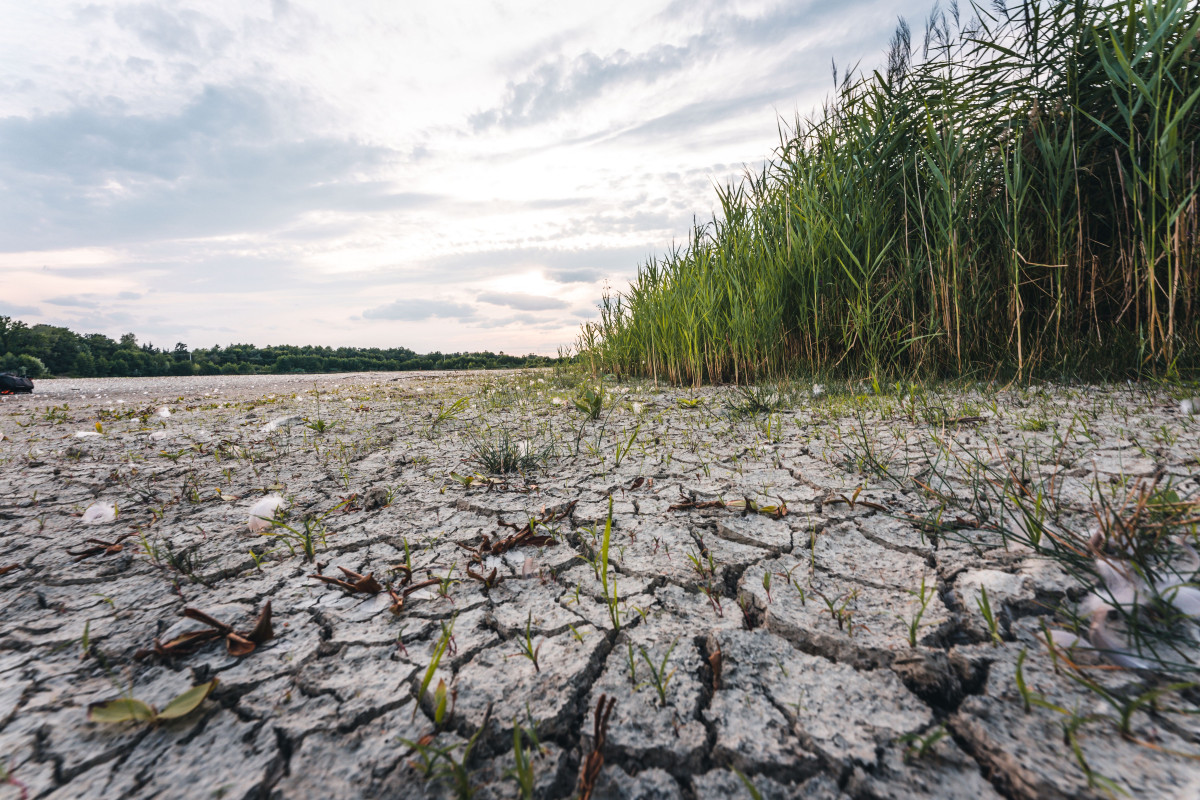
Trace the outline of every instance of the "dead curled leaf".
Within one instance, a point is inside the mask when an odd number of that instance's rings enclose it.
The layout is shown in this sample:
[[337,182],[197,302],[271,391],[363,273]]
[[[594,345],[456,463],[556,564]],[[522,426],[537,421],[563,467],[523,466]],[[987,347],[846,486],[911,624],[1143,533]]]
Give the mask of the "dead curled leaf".
[[250,654],[260,645],[274,637],[271,602],[267,601],[263,606],[252,630],[248,632],[237,632],[231,626],[196,608],[185,608],[184,616],[209,626],[209,629],[186,632],[164,644],[155,638],[152,650],[138,650],[134,658],[143,658],[152,652],[162,657],[172,657],[192,654],[208,642],[224,638],[228,653],[238,658]]
[[726,504],[723,500],[699,501],[693,495],[683,495],[681,491],[682,502],[668,507],[668,511],[694,510],[718,508],[724,508]]
[[485,576],[481,574],[474,572],[469,565],[466,570],[467,577],[480,581],[487,588],[493,588],[499,583],[498,574],[498,569],[494,567],[489,574]]
[[79,562],[92,556],[114,554],[122,551],[124,541],[134,535],[134,532],[128,532],[110,541],[106,541],[95,538],[89,538],[85,540],[85,546],[77,550],[67,549],[67,554],[73,557],[74,561]]
[[374,595],[383,591],[382,585],[374,578],[373,573],[365,575],[357,573],[343,567],[339,567],[348,580],[344,580],[319,574],[312,574],[310,577],[339,588],[351,594],[362,593]]
[[542,519],[530,520],[522,528],[513,523],[500,522],[501,527],[506,527],[517,531],[515,534],[496,540],[484,533],[479,544],[475,549],[460,543],[458,546],[472,554],[472,560],[481,564],[486,557],[500,555],[515,548],[525,546],[542,547],[552,545],[557,543],[553,536],[546,534],[539,535],[534,533],[535,525],[551,524],[569,517],[579,500],[574,500],[560,508],[543,514]]
[[699,501],[693,496],[684,495],[682,502],[668,507],[669,511],[699,510],[724,508],[734,510],[741,510],[743,514],[755,513],[780,519],[788,513],[787,505],[782,500],[776,505],[762,505],[749,496],[741,499],[726,501],[719,499],[708,501]]
[[441,583],[440,579],[434,578],[429,579],[407,587],[400,592],[388,588],[388,593],[393,602],[389,609],[392,614],[398,615],[403,611],[405,600],[413,593],[427,587],[437,585]]

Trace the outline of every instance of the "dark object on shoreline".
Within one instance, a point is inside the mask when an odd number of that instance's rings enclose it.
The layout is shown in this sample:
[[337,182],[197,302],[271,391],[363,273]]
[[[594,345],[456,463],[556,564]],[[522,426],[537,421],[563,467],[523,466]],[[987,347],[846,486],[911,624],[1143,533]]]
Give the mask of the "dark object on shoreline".
[[33,393],[34,384],[29,378],[10,372],[0,373],[0,394],[9,395],[7,394]]

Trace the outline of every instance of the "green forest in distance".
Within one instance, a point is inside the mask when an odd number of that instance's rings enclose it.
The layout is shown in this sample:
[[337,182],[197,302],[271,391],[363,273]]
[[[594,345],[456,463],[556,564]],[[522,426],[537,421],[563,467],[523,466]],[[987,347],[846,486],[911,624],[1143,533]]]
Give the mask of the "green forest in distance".
[[114,340],[102,334],[78,334],[64,327],[41,324],[32,325],[0,315],[0,371],[13,371],[35,378],[50,376],[91,377],[126,377],[201,374],[314,373],[542,367],[557,363],[559,359],[534,354],[518,356],[489,352],[419,354],[407,348],[364,348],[281,345],[262,347],[246,344],[191,349],[181,341],[168,350],[150,343],[140,344],[132,332]]

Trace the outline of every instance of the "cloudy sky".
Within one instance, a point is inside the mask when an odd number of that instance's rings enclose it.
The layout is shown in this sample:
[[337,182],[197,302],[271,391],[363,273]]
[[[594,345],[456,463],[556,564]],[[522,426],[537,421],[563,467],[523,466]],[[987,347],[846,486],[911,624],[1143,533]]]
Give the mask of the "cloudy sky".
[[116,336],[128,330],[160,346],[286,343],[554,353],[592,316],[605,285],[622,290],[646,258],[686,239],[694,217],[711,218],[717,185],[760,163],[778,143],[777,123],[817,107],[831,86],[830,61],[876,68],[899,15],[919,30],[930,0],[792,0],[788,2],[710,2],[699,0],[439,2],[251,0],[127,3],[7,2],[0,37],[0,314]]

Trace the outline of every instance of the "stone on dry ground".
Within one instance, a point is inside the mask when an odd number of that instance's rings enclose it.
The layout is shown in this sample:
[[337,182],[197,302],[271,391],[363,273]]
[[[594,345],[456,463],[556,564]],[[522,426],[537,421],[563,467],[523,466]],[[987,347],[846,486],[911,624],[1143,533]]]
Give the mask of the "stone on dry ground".
[[[1011,506],[989,521],[981,515],[999,476],[1018,474],[1030,497],[1049,486],[1054,525],[1086,536],[1098,502],[1116,502],[1156,475],[1187,501],[1197,493],[1198,428],[1163,391],[1139,387],[946,388],[877,398],[854,386],[753,418],[729,410],[730,390],[671,391],[646,384],[608,386],[602,418],[589,422],[570,405],[577,377],[544,373],[281,376],[43,381],[34,395],[0,400],[0,734],[1,798],[263,798],[452,797],[473,786],[480,798],[518,798],[513,736],[523,743],[536,797],[573,797],[595,740],[600,699],[615,699],[593,798],[882,798],[1200,796],[1200,726],[1172,711],[1196,708],[1188,691],[1136,706],[1124,737],[1111,698],[1138,698],[1155,678],[1106,668],[1098,654],[1078,651],[1056,665],[1040,636],[1042,621],[1061,628],[1090,587],[994,522],[1021,526]],[[88,705],[130,695],[160,709],[184,689],[216,678],[217,688],[191,715],[157,724],[89,722]],[[232,654],[219,637],[183,654],[155,655],[154,645],[207,627],[182,613],[197,608],[245,635],[269,600],[275,636],[247,654]],[[550,460],[522,475],[489,475],[476,451],[506,430],[520,453],[551,451]],[[265,535],[248,530],[248,507],[271,492],[284,498],[286,516]],[[312,577],[356,579],[369,574],[384,592],[351,593]],[[97,501],[115,505],[116,520],[84,525],[83,512]],[[526,529],[537,543],[484,548]],[[985,590],[995,616],[989,625],[978,610]]]

